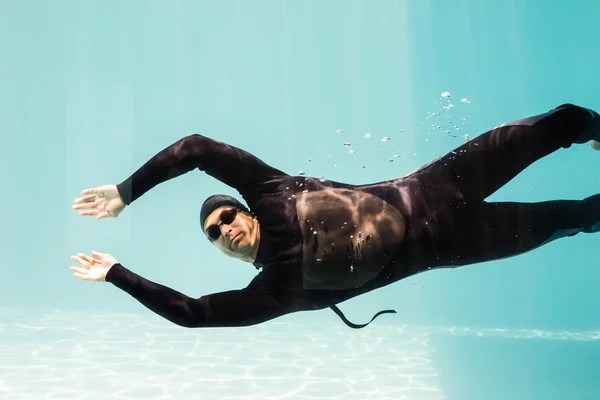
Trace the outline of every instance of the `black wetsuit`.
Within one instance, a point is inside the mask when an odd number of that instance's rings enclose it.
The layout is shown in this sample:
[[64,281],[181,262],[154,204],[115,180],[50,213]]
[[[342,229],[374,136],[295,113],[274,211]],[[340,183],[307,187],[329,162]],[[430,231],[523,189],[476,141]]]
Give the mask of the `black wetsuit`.
[[[195,169],[200,170],[238,190],[259,222],[261,237],[255,267],[262,269],[246,288],[191,298],[172,289],[150,281],[116,263],[109,271],[105,279],[127,292],[149,309],[176,324],[187,327],[220,327],[253,325],[293,312],[331,308],[351,327],[363,327],[347,322],[335,304],[432,268],[452,267],[509,257],[534,249],[555,239],[580,233],[600,231],[600,194],[580,201],[550,201],[538,203],[486,202],[485,199],[533,162],[561,148],[600,139],[600,116],[586,109],[565,104],[547,113],[500,126],[478,136],[442,157],[401,178],[367,185],[352,185],[303,176],[291,176],[271,167],[247,152],[200,135],[188,136],[161,151],[117,187],[126,204],[130,204],[156,185]],[[405,238],[392,252],[395,237],[384,243],[374,241],[376,249],[386,255],[368,254],[369,239],[364,235],[343,241],[342,224],[357,216],[343,210],[336,213],[335,202],[356,201],[360,202],[353,211],[371,215],[399,213],[406,221]],[[303,269],[323,263],[343,265],[344,258],[351,263],[367,260],[385,264],[372,278],[358,287],[349,289],[307,290]],[[319,206],[331,204],[327,212],[319,214]],[[337,250],[327,247],[332,236]],[[330,227],[315,228],[319,222]],[[322,220],[306,222],[310,217]]]

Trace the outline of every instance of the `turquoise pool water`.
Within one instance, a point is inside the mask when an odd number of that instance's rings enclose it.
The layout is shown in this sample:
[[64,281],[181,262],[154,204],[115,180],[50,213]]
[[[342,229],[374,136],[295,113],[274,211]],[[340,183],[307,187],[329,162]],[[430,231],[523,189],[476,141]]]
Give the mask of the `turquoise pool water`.
[[[214,192],[237,193],[198,170],[157,186],[114,219],[98,220],[79,216],[70,206],[84,188],[119,183],[160,150],[190,133],[199,133],[247,150],[280,170],[352,183],[375,182],[402,176],[496,125],[543,112],[567,101],[600,111],[600,53],[599,6],[588,2],[382,1],[256,1],[0,2],[0,130],[2,181],[0,239],[0,399],[487,399],[597,399],[600,395],[600,262],[596,251],[600,236],[591,234],[560,240],[518,257],[451,270],[430,271],[340,304],[349,319],[362,323],[383,307],[399,313],[381,316],[364,330],[350,330],[329,310],[289,315],[261,325],[240,329],[184,329],[165,321],[110,284],[79,281],[69,272],[72,254],[94,250],[110,254],[135,273],[193,296],[244,287],[257,273],[253,267],[223,256],[208,243],[197,225],[201,201]],[[495,200],[536,201],[584,198],[600,192],[600,154],[584,144],[559,151],[536,163],[492,196]]]

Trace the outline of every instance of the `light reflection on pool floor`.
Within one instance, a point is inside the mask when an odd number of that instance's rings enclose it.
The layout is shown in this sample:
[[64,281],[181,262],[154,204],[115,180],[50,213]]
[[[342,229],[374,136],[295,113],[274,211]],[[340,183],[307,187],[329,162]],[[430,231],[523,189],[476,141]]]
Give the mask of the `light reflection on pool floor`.
[[429,343],[435,334],[436,342],[445,335],[460,336],[585,341],[600,340],[600,332],[554,332],[456,327],[421,327],[381,324],[376,322],[362,330],[351,330],[338,321],[310,326],[276,321],[258,326],[234,329],[189,329],[177,327],[152,315],[93,313],[58,310],[38,318],[15,310],[0,310],[0,399],[261,399],[395,399],[448,399],[441,387],[440,372],[436,368],[432,359],[437,350]]

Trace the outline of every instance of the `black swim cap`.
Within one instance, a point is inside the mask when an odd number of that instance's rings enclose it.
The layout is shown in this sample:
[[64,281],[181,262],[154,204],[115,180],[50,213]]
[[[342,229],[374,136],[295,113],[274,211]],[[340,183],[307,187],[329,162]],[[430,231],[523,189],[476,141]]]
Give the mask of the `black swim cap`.
[[201,208],[200,215],[200,224],[202,229],[204,229],[204,224],[207,217],[216,209],[223,206],[231,206],[244,211],[249,212],[246,206],[245,206],[233,197],[226,195],[220,194],[210,196],[210,197],[205,200]]

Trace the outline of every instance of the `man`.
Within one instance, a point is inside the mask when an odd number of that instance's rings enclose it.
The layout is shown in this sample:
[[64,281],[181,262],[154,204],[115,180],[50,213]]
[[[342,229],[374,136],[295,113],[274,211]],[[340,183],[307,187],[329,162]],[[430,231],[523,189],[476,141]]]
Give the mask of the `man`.
[[81,253],[73,257],[82,267],[71,267],[77,277],[88,280],[107,281],[128,293],[152,311],[176,324],[187,327],[216,327],[253,325],[293,312],[331,308],[351,327],[360,328],[369,324],[356,325],[345,319],[336,304],[426,270],[443,267],[455,267],[518,255],[563,237],[600,231],[600,193],[580,201],[550,201],[538,203],[486,202],[486,198],[535,161],[561,148],[588,142],[596,149],[600,149],[600,116],[594,111],[566,103],[544,114],[502,125],[478,136],[442,157],[401,178],[367,185],[352,185],[304,176],[290,176],[268,165],[245,151],[200,135],[187,136],[158,153],[122,183],[82,191],[92,196],[76,199],[74,207],[82,215],[94,215],[99,219],[118,216],[123,209],[155,186],[197,168],[238,190],[248,206],[229,196],[215,195],[205,200],[200,213],[200,226],[211,243],[225,254],[253,264],[260,272],[245,288],[207,295],[196,299],[150,281],[130,271],[108,254],[92,253],[91,257]]

